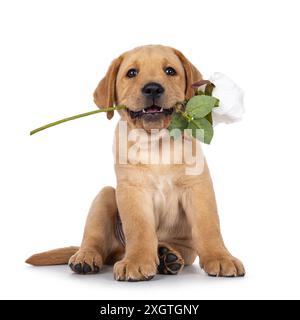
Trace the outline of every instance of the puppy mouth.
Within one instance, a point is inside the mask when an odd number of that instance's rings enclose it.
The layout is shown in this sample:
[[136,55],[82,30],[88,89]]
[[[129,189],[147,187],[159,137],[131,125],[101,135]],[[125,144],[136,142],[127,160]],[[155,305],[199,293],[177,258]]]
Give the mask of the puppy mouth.
[[150,106],[138,111],[133,111],[127,108],[128,109],[126,109],[132,119],[139,118],[140,118],[146,115],[149,116],[154,116],[156,117],[160,115],[164,115],[167,116],[172,114],[174,110],[174,108],[165,108],[152,104],[154,105]]

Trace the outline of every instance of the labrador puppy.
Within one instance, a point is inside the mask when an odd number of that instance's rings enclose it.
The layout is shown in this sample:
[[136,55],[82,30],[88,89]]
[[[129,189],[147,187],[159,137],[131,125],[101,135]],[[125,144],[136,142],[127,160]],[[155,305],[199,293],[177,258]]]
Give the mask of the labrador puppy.
[[[167,135],[165,129],[169,126],[176,102],[192,98],[195,93],[192,84],[202,79],[200,72],[182,53],[173,48],[157,45],[150,45],[136,48],[123,54],[112,62],[105,76],[98,85],[94,94],[94,101],[99,108],[117,105],[125,105],[126,109],[118,111],[121,119],[116,130],[114,147],[115,153],[115,170],[117,178],[117,187],[104,187],[92,203],[87,219],[81,246],[58,249],[34,255],[26,262],[35,265],[69,264],[73,271],[80,274],[86,274],[98,272],[104,264],[114,264],[114,276],[116,280],[125,281],[150,280],[156,273],[169,274],[177,274],[186,265],[191,265],[198,255],[200,259],[200,265],[208,275],[229,277],[244,276],[245,271],[241,262],[230,254],[222,239],[213,187],[206,161],[201,152],[199,158],[203,169],[197,174],[187,174],[188,161],[178,162],[173,161],[166,162],[163,158],[166,153],[162,142]],[[169,139],[169,154],[173,158],[178,155],[180,148],[175,148],[175,139]],[[198,145],[199,141],[183,136],[182,141],[190,142],[193,151]],[[156,147],[151,155],[157,162],[141,161],[150,158],[149,145]],[[134,149],[136,140],[140,139],[139,148]],[[107,117],[112,118],[114,112],[108,112]],[[120,135],[120,126],[123,130]]]

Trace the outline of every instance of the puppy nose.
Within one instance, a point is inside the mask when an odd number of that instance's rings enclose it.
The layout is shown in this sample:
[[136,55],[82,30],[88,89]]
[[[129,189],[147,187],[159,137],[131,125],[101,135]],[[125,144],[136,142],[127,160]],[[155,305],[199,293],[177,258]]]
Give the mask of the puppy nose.
[[146,97],[154,99],[154,98],[158,98],[163,94],[165,90],[159,83],[152,82],[147,84],[142,88],[142,94]]

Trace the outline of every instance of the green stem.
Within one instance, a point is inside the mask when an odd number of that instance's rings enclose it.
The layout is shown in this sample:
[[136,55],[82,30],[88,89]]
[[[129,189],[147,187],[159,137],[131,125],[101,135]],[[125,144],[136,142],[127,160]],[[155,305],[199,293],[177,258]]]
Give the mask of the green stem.
[[192,120],[192,118],[185,112],[180,109],[177,109],[177,113],[178,111],[183,117],[184,118],[189,122],[193,121]]
[[51,127],[55,126],[59,124],[73,120],[91,115],[98,113],[125,109],[127,107],[123,106],[117,106],[113,107],[103,108],[101,109],[92,111],[80,114],[66,118],[53,122],[38,128],[31,131],[30,134],[31,135]]
[[177,109],[177,110],[187,121],[193,123],[197,128],[197,123],[195,122],[191,116],[190,116],[185,112],[179,109]]

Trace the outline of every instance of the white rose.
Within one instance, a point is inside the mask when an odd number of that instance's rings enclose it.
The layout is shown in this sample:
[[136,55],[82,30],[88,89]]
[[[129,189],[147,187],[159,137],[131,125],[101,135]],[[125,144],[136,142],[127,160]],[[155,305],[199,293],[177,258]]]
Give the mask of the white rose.
[[241,120],[244,113],[245,112],[243,104],[243,93],[242,89],[237,86],[232,80],[222,73],[216,72],[208,79],[216,86],[213,90],[212,95],[220,100],[219,107],[213,108],[212,114],[213,118],[213,124],[216,125],[220,123],[224,123],[229,124]]

